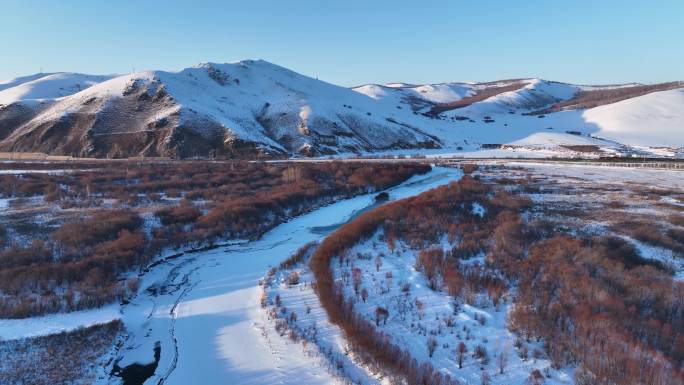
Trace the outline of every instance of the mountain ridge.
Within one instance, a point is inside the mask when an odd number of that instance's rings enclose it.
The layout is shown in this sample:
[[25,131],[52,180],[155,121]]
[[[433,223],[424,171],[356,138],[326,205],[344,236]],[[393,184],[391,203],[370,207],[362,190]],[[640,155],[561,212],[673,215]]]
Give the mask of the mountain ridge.
[[[202,63],[177,71],[145,71],[120,75],[90,75],[70,73],[35,74],[0,83],[0,151],[39,151],[51,154],[91,157],[166,156],[181,158],[196,157],[258,158],[384,153],[477,151],[485,144],[517,143],[532,135],[553,130],[554,140],[547,144],[557,147],[564,140],[576,142],[567,135],[584,135],[609,151],[630,147],[648,147],[655,142],[637,138],[632,127],[626,127],[628,140],[617,145],[609,140],[621,141],[618,128],[600,119],[618,119],[609,113],[594,114],[592,120],[581,117],[589,109],[552,111],[544,116],[544,109],[570,103],[578,96],[601,90],[606,94],[627,93],[643,85],[585,86],[539,79],[513,79],[481,83],[444,83],[420,85],[393,83],[386,85],[369,84],[351,88],[337,86],[262,60],[246,60],[232,63]],[[672,128],[672,116],[677,124],[684,119],[677,109],[679,98],[670,94],[666,111],[650,117],[666,127],[666,135],[676,135],[673,148],[684,145],[684,133]],[[656,85],[653,91],[622,100],[633,100],[659,92]],[[607,141],[601,142],[603,126],[609,127]],[[660,101],[652,96],[643,100],[651,105]],[[643,124],[643,119],[633,121],[622,119],[630,124]],[[668,91],[679,89],[676,82]]]

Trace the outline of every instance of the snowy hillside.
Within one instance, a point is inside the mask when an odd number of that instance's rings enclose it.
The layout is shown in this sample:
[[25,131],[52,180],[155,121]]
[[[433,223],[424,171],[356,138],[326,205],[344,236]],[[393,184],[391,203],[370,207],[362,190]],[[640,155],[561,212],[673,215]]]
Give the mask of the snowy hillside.
[[558,101],[570,99],[579,91],[580,87],[566,84],[546,81],[538,79],[523,79],[484,83],[454,83],[427,85],[413,85],[393,84],[385,86],[375,85],[367,85],[355,88],[354,90],[379,100],[385,100],[389,99],[396,103],[404,103],[413,106],[414,110],[426,113],[435,113],[435,107],[445,113],[446,117],[460,116],[464,113],[488,113],[507,112],[513,109],[530,110],[550,105]]
[[[435,134],[458,151],[430,151],[432,155],[471,156],[528,156],[535,157],[588,155],[594,148],[600,154],[674,155],[678,148],[684,147],[684,110],[683,89],[655,92],[614,103],[610,103],[587,109],[573,109],[544,114],[536,112],[559,102],[573,100],[580,92],[637,88],[642,87],[635,84],[611,86],[580,86],[534,79],[482,84],[461,84],[469,90],[448,100],[443,88],[435,87],[395,85],[382,87],[373,85],[358,87],[354,90],[383,101],[412,106],[417,112],[431,117]],[[516,82],[522,83],[518,89],[496,93]],[[425,91],[418,103],[414,91],[419,88]],[[451,129],[445,129],[434,121],[451,123]],[[477,95],[488,94],[486,98],[478,100]],[[437,104],[430,100],[441,100]]]
[[24,83],[32,81],[46,76],[53,75],[53,73],[38,73],[36,74],[28,75],[6,80],[0,82],[0,91],[20,85]]
[[[372,99],[350,90],[313,79],[263,61],[244,61],[230,64],[203,64],[177,72],[151,71],[120,76],[61,99],[14,129],[0,145],[1,149],[19,151],[36,150],[82,156],[128,156],[132,155],[205,156],[214,153],[232,156],[255,156],[258,152],[272,155],[294,153],[309,155],[365,151],[438,147],[439,141],[403,120],[401,114],[379,105]],[[53,134],[68,129],[66,137]],[[403,114],[414,120],[407,111]]]
[[486,99],[480,103],[476,103],[466,108],[466,111],[476,113],[506,113],[512,110],[532,110],[549,105],[557,101],[571,99],[579,89],[577,86],[561,83],[551,82],[538,79],[532,79],[526,81],[524,86],[514,91],[509,91],[498,94]]
[[89,75],[73,73],[55,73],[53,74],[38,74],[23,78],[14,79],[0,84],[0,104],[8,105],[23,100],[52,99],[58,98],[74,94],[91,86],[109,79],[114,76],[93,75]]
[[596,125],[599,129],[596,135],[613,139],[625,143],[637,143],[643,146],[668,147],[675,145],[680,146],[684,145],[684,89],[657,92],[584,111],[583,117],[588,123]]
[[[582,86],[537,79],[515,79],[484,83],[448,83],[421,85],[398,83],[383,85],[372,84],[349,89],[314,79],[261,60],[248,60],[229,64],[205,63],[176,72],[148,71],[114,77],[63,73],[33,75],[0,83],[0,151],[30,151],[91,157],[165,156],[180,157],[260,157],[350,155],[355,154],[448,154],[468,156],[495,156],[531,156],[625,154],[673,154],[684,145],[682,89],[644,94],[640,85]],[[575,101],[592,91],[639,89],[638,96],[617,102],[592,94],[594,108],[559,108],[559,112],[541,113],[559,106],[572,106]]]
[[395,104],[407,104],[413,106],[415,110],[434,104],[455,102],[465,97],[475,93],[475,85],[464,83],[435,84],[429,85],[408,85],[396,84],[382,85],[370,84],[354,88],[354,90],[378,100],[390,100]]

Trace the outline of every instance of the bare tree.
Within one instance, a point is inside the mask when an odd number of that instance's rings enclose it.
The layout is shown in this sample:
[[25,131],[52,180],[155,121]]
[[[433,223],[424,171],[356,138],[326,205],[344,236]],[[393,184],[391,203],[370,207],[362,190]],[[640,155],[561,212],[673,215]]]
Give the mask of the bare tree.
[[299,284],[300,278],[299,272],[297,271],[292,271],[288,276],[286,280],[288,287],[291,286]]
[[389,313],[387,309],[378,306],[377,308],[376,306],[375,314],[376,318],[375,320],[376,326],[380,326],[379,325],[381,321],[385,324],[389,316]]
[[532,385],[541,385],[543,382],[544,378],[543,374],[538,370],[540,369],[534,369],[530,374],[530,375],[527,380],[527,384]]
[[489,362],[489,356],[485,346],[481,345],[477,345],[475,348],[473,355],[476,359],[480,360],[481,365],[487,365]]
[[365,288],[364,287],[361,291],[361,297],[364,303],[366,302],[369,294],[367,289]]
[[491,379],[491,378],[488,372],[486,371],[482,371],[481,374],[481,385],[490,385]]
[[424,303],[417,298],[415,300],[415,304],[417,311],[418,316],[420,320],[422,320],[424,315]]
[[466,345],[462,342],[460,342],[457,348],[457,356],[459,368],[460,370],[462,367],[464,357],[468,350]]
[[362,282],[362,272],[360,268],[353,268],[352,273],[352,278],[353,286],[354,290],[357,295],[359,294],[359,290]]
[[436,339],[431,336],[427,339],[427,346],[428,354],[430,358],[432,357],[437,347],[437,343]]
[[507,346],[504,346],[501,350],[497,358],[497,365],[499,369],[499,374],[503,374],[508,363],[508,350]]

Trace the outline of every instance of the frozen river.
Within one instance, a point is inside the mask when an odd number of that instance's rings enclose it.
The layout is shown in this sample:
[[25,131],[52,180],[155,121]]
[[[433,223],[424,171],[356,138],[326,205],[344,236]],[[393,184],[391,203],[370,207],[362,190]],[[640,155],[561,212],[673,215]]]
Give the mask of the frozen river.
[[[127,331],[120,348],[111,353],[120,366],[125,367],[134,363],[153,364],[155,346],[162,348],[155,374],[147,380],[146,384],[326,384],[335,382],[327,370],[305,355],[301,346],[289,343],[271,331],[259,302],[260,289],[258,282],[271,266],[278,264],[308,242],[321,240],[334,229],[373,204],[375,194],[368,194],[335,203],[295,218],[274,228],[258,240],[220,247],[212,250],[186,254],[157,266],[143,277],[140,294],[113,315],[112,306],[80,314],[40,317],[23,324],[0,320],[0,336],[15,337],[49,333],[78,326],[80,319],[90,323],[103,322],[112,318],[122,318]],[[402,199],[458,179],[463,175],[459,169],[435,167],[427,174],[413,177],[397,187],[388,190],[391,200]],[[121,378],[109,376],[110,367],[100,373],[98,384],[121,383]]]

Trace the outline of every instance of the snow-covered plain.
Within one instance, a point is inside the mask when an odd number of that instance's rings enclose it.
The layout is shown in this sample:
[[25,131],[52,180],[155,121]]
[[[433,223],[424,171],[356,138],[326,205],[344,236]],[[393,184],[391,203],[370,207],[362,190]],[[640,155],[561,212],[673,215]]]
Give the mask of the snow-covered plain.
[[556,164],[526,162],[522,163],[507,162],[503,164],[516,167],[522,166],[538,174],[552,177],[558,180],[572,183],[572,179],[598,183],[619,185],[626,184],[631,184],[657,188],[668,188],[684,190],[684,172],[675,170],[658,170],[642,168],[599,166],[575,164],[563,164],[561,168]]
[[70,169],[60,170],[51,169],[47,170],[29,169],[24,170],[18,169],[0,169],[0,175],[13,175],[36,174],[60,174],[72,172],[80,170],[74,170]]

